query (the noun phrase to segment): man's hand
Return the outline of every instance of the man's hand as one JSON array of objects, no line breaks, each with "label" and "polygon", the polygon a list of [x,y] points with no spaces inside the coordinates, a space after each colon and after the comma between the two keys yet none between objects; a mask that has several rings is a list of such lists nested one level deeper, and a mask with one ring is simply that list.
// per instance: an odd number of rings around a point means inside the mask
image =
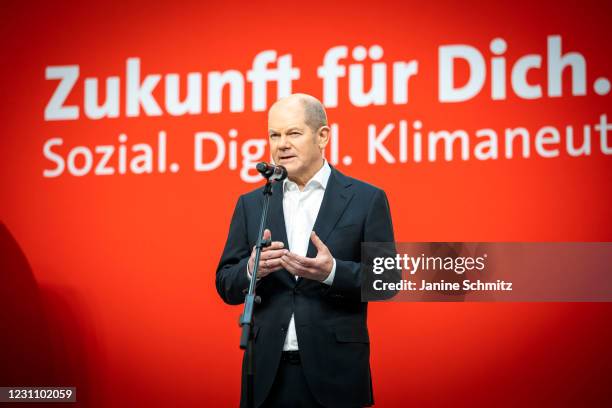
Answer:
[{"label": "man's hand", "polygon": [[313,230],[311,233],[311,239],[318,252],[315,258],[304,257],[288,251],[284,249],[284,254],[280,259],[280,265],[292,274],[298,276],[305,278],[322,282],[328,277],[331,272],[333,265],[333,257],[326,245],[319,238]]},{"label": "man's hand", "polygon": [[[273,241],[270,246],[262,248],[259,261],[259,266],[257,276],[258,278],[262,278],[273,272],[282,269],[280,259],[285,251],[283,242],[279,241]],[[250,274],[252,274],[254,267],[256,249],[254,245],[248,264],[248,269]],[[271,239],[271,231],[266,228],[263,234],[263,239]]]}]

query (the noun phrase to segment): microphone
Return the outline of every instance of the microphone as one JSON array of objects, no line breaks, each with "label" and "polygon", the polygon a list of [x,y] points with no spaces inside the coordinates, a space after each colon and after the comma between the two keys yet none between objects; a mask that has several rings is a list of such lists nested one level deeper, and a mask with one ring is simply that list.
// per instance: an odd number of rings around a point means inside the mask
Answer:
[{"label": "microphone", "polygon": [[288,175],[286,168],[280,165],[275,165],[264,162],[259,162],[256,166],[257,171],[264,177],[272,181],[281,181],[285,179]]}]

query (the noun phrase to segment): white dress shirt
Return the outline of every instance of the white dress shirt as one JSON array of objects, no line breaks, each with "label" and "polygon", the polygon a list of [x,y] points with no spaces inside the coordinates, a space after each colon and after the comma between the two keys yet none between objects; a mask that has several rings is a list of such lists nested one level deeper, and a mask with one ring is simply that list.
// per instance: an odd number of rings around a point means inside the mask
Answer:
[{"label": "white dress shirt", "polygon": [[[301,192],[296,183],[288,179],[283,180],[283,208],[289,251],[302,256],[306,256],[310,240],[310,235],[314,226],[331,172],[329,164],[324,160],[322,167],[307,183]],[[292,314],[283,347],[283,351],[298,350],[298,341],[295,326],[294,315]],[[331,274],[322,282],[331,286],[335,275],[336,261],[334,258]],[[247,272],[250,279],[251,275],[247,265]]]}]

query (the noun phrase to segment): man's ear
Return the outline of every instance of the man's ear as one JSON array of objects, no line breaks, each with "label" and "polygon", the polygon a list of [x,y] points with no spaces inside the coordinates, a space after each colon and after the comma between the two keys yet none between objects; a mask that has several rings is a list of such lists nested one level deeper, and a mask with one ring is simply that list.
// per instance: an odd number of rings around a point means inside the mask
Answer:
[{"label": "man's ear", "polygon": [[322,127],[318,129],[317,134],[318,140],[318,144],[321,149],[324,149],[329,142],[330,136],[330,128],[327,126],[322,126]]}]

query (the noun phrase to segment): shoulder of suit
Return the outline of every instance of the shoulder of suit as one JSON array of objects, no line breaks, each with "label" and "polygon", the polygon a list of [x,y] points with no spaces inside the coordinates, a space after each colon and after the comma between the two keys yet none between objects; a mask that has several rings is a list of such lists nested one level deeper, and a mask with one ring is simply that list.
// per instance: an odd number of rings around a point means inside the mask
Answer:
[{"label": "shoulder of suit", "polygon": [[[241,195],[242,199],[246,201],[257,200],[261,199],[263,195],[263,191],[264,187],[263,185],[256,188]],[[277,189],[273,189],[273,193],[276,193]]]},{"label": "shoulder of suit", "polygon": [[384,190],[381,188],[365,181],[354,178],[343,174],[339,172],[338,173],[345,181],[345,183],[350,184],[350,186],[354,188],[356,193],[363,193],[368,195],[372,195],[379,192],[385,194]]}]

